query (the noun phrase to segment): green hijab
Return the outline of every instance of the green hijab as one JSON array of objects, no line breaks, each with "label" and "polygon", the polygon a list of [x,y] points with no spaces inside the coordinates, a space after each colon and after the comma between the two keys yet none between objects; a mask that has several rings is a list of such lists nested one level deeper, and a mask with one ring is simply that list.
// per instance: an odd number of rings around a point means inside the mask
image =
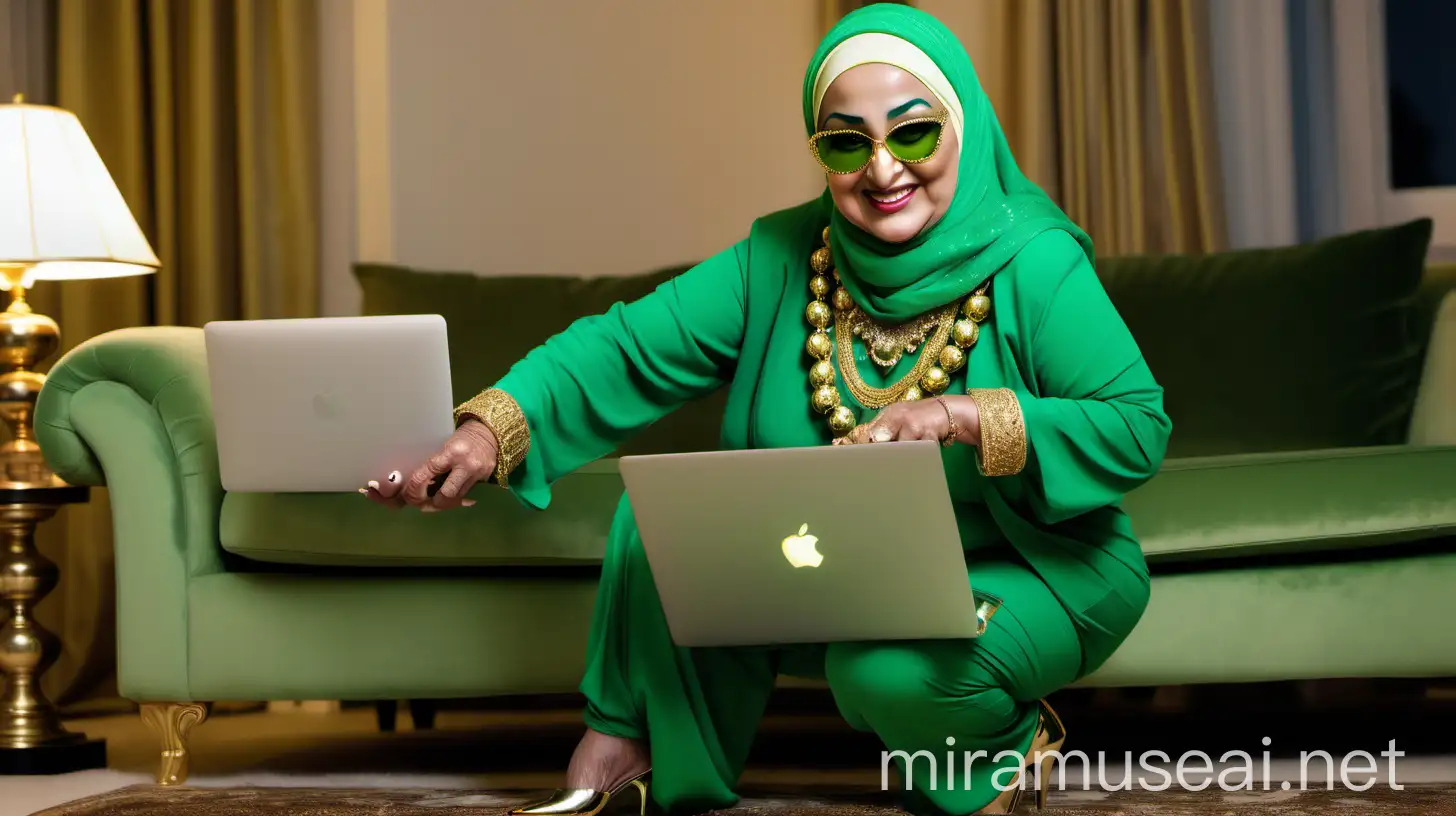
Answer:
[{"label": "green hijab", "polygon": [[913,239],[899,244],[885,242],[853,225],[838,212],[827,189],[821,198],[830,216],[834,262],[845,287],[868,314],[881,321],[902,322],[962,297],[1003,268],[1033,237],[1049,229],[1063,229],[1074,236],[1093,260],[1093,248],[1089,237],[1017,167],[995,113],[964,47],[942,23],[923,11],[894,2],[867,6],[845,16],[825,37],[808,66],[802,96],[807,137],[815,132],[814,85],[821,66],[837,45],[856,35],[872,33],[893,35],[915,46],[937,65],[959,98],[964,118],[956,195],[940,221]]}]

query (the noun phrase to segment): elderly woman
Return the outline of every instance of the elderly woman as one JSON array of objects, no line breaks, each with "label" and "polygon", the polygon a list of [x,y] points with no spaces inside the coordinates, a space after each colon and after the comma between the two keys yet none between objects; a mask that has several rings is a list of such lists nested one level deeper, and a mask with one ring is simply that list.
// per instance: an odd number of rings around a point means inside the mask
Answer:
[{"label": "elderly woman", "polygon": [[465,495],[479,481],[491,480],[534,508],[545,509],[553,481],[599,457],[682,404],[723,387],[730,389],[721,441],[735,449],[939,440],[975,588],[998,605],[981,638],[963,641],[851,642],[769,648],[684,649],[673,644],[626,498],[609,535],[583,683],[587,728],[558,793],[515,814],[590,815],[620,799],[682,813],[730,806],[762,711],[779,674],[823,678],[851,726],[875,733],[889,751],[986,751],[952,786],[928,777],[930,765],[900,763],[909,810],[936,814],[1008,813],[1035,777],[1034,752],[1060,746],[1064,730],[1042,697],[1096,670],[1130,633],[1147,607],[1150,580],[1140,545],[1118,501],[1159,469],[1170,431],[1160,388],[1099,282],[1088,237],[1019,171],[965,50],[937,20],[908,6],[886,4],[850,13],[822,41],[804,77],[803,108],[811,156],[827,174],[822,197],[757,220],[746,238],[636,301],[581,320],[525,357],[493,386],[459,408],[455,436],[414,474],[394,474],[362,491],[375,501],[432,512],[470,504]]}]

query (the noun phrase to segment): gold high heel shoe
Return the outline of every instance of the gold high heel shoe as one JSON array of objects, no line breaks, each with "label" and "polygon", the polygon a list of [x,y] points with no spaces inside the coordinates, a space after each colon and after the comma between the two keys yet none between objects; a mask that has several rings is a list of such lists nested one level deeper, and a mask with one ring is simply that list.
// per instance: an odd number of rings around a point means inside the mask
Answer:
[{"label": "gold high heel shoe", "polygon": [[1032,781],[1035,786],[1037,810],[1044,809],[1047,803],[1051,773],[1055,765],[1056,755],[1064,744],[1067,735],[1065,727],[1059,717],[1044,699],[1039,701],[1038,725],[1030,749],[1025,758],[1026,762],[1015,784],[1003,791],[979,813],[986,814],[1011,814],[1019,807],[1026,787],[1026,775],[1035,765],[1038,771]]},{"label": "gold high heel shoe", "polygon": [[559,789],[545,799],[511,809],[507,816],[596,816],[604,811],[609,804],[617,800],[629,788],[635,788],[639,796],[639,816],[645,816],[648,802],[648,778],[651,773],[650,769],[624,781],[608,792],[589,789]]}]

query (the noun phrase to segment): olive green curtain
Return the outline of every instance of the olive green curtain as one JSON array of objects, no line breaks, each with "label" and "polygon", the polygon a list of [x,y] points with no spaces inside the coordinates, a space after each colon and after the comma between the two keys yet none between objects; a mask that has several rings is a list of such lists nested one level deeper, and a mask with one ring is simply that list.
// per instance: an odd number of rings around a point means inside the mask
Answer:
[{"label": "olive green curtain", "polygon": [[[32,295],[34,306],[58,320],[65,349],[111,329],[142,325],[200,325],[213,319],[297,317],[317,315],[319,216],[316,0],[57,0],[54,48],[56,103],[77,113],[163,263],[160,273],[149,277],[42,285]],[[41,622],[61,637],[65,651],[45,679],[46,692],[63,705],[115,696],[114,585],[110,509],[104,489],[88,505],[70,508],[41,530],[41,549],[61,565],[61,585],[37,612]]]},{"label": "olive green curtain", "polygon": [[965,42],[1022,168],[1092,235],[1101,256],[1160,252],[1197,253],[1227,248],[1213,93],[1209,4],[1212,0],[917,0],[916,5],[941,18]]}]

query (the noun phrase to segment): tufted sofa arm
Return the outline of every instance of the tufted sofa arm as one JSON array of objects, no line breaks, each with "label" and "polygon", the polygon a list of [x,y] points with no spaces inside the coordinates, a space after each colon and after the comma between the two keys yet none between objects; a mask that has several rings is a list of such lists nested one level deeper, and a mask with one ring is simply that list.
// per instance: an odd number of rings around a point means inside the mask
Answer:
[{"label": "tufted sofa arm", "polygon": [[118,330],[90,339],[69,352],[53,368],[37,401],[35,431],[48,462],[60,477],[72,483],[106,487],[109,493],[115,539],[120,677],[123,695],[132,692],[136,699],[187,699],[187,614],[189,581],[200,576],[225,571],[217,528],[224,493],[221,487],[203,333],[197,328],[149,327]]},{"label": "tufted sofa arm", "polygon": [[88,386],[106,382],[122,386],[153,407],[165,422],[168,438],[179,461],[215,470],[216,455],[203,335],[200,329],[171,327],[121,329],[88,340],[64,356],[53,368],[37,406],[36,432],[52,469],[72,484],[105,485],[105,474],[96,455],[78,429],[72,411],[78,397],[84,404]]}]

